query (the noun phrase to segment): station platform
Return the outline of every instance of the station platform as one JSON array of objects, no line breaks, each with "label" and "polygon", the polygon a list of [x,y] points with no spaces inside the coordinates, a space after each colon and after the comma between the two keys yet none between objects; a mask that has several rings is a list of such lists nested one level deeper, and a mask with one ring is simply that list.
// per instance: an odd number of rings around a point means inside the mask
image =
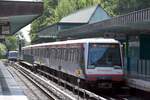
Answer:
[{"label": "station platform", "polygon": [[23,92],[23,91],[19,86],[15,80],[13,76],[9,70],[8,71],[8,66],[5,66],[3,62],[1,60],[0,63],[0,100],[28,100],[28,99]]}]

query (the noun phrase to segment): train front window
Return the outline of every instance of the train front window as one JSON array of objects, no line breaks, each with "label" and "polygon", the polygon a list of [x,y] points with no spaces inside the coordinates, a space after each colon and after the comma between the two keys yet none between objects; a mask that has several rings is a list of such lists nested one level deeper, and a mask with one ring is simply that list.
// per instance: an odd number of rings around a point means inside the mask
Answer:
[{"label": "train front window", "polygon": [[96,43],[92,43],[90,44],[89,45],[89,49],[88,64],[88,68],[99,67],[106,67],[117,66],[121,66],[120,51],[119,44],[102,44]]}]

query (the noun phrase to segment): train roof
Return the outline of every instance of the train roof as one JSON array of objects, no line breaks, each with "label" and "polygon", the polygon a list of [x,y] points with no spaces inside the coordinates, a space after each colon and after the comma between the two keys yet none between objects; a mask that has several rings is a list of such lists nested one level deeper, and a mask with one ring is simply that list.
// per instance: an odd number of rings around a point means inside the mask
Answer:
[{"label": "train roof", "polygon": [[18,51],[9,51],[9,53],[18,53]]},{"label": "train roof", "polygon": [[32,45],[26,46],[22,48],[35,47],[43,46],[54,45],[67,44],[81,43],[120,43],[118,41],[114,39],[109,39],[111,38],[107,39],[109,38],[89,38],[85,39],[81,39],[73,40],[62,41],[54,42],[44,43]]}]

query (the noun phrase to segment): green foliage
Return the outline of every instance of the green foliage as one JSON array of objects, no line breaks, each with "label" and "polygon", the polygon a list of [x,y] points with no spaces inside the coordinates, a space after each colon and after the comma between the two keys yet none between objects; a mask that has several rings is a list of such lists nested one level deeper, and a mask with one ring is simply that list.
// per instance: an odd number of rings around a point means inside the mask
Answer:
[{"label": "green foliage", "polygon": [[14,36],[9,36],[5,38],[5,43],[6,47],[8,50],[8,51],[12,50],[16,50],[17,46],[17,38]]},{"label": "green foliage", "polygon": [[119,13],[119,15],[128,13],[134,11],[146,8],[150,7],[150,0],[117,0],[116,4],[117,3],[116,9],[114,9],[114,13],[115,11],[118,16]]},{"label": "green foliage", "polygon": [[32,22],[30,34],[31,38],[31,40],[33,40],[37,38],[37,34],[38,30],[54,22],[53,20],[54,20],[52,16],[54,15],[54,10],[57,5],[58,0],[43,0],[44,4],[44,11],[42,15],[42,16],[39,17],[39,18]]},{"label": "green foliage", "polygon": [[6,51],[6,46],[4,44],[0,43],[0,59],[4,58],[6,54],[7,50]]},{"label": "green foliage", "polygon": [[113,2],[116,0],[61,0],[58,4],[58,5],[55,10],[54,16],[55,22],[57,22],[62,18],[65,16],[67,16],[67,15],[80,9],[83,8],[91,6],[98,4],[102,6],[102,8],[104,8],[110,15],[114,15],[112,7],[116,8],[115,7],[110,5],[115,5],[116,2]]}]

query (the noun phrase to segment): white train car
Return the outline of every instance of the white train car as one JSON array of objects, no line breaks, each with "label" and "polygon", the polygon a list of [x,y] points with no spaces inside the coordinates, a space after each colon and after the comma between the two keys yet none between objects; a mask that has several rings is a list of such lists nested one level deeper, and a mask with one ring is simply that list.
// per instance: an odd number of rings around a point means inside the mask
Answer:
[{"label": "white train car", "polygon": [[77,78],[77,77],[84,81],[84,83],[95,85],[101,87],[108,87],[112,86],[112,83],[120,83],[124,81],[123,64],[121,49],[121,45],[118,41],[113,39],[97,38],[90,38],[92,39],[87,39],[71,40],[48,43],[45,43],[27,46],[23,48],[23,52],[24,60],[29,60],[29,57],[33,62],[34,63],[39,65],[48,66],[46,67],[52,70],[49,70],[50,74],[53,70],[54,71],[53,75],[58,75],[56,74],[58,71],[62,73],[62,78],[67,77],[66,80],[72,80],[73,83]]}]

